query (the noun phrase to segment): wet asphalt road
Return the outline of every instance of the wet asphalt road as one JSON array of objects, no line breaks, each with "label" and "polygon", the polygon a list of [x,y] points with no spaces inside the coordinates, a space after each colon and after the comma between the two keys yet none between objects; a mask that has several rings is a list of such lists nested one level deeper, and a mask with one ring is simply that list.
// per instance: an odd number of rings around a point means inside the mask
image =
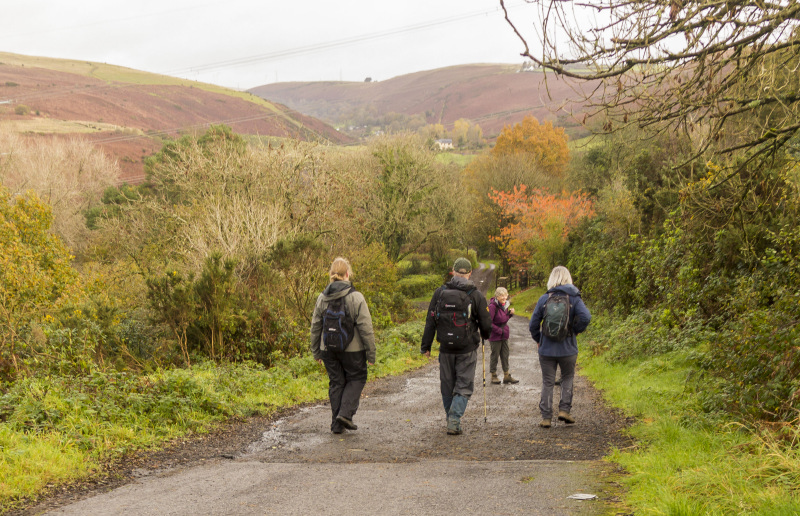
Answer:
[{"label": "wet asphalt road", "polygon": [[[339,435],[329,433],[330,409],[327,403],[302,409],[266,428],[261,439],[233,459],[219,459],[197,466],[144,473],[136,482],[52,511],[48,514],[83,515],[87,514],[176,515],[203,514],[277,514],[288,515],[333,514],[369,515],[376,514],[517,514],[554,515],[599,514],[608,509],[602,502],[612,497],[607,478],[614,466],[599,460],[614,445],[620,445],[621,421],[607,409],[582,377],[576,380],[573,414],[579,422],[569,426],[557,422],[549,431],[537,427],[540,378],[537,356],[524,319],[515,316],[511,321],[511,369],[519,385],[490,385],[489,380],[489,347],[487,342],[485,358],[487,385],[483,388],[483,363],[479,356],[474,393],[463,420],[464,436],[447,436],[438,382],[438,366],[434,360],[425,368],[400,378],[384,379],[368,384],[355,420],[360,429]],[[597,494],[600,500],[580,501],[567,498],[576,493]]]}]

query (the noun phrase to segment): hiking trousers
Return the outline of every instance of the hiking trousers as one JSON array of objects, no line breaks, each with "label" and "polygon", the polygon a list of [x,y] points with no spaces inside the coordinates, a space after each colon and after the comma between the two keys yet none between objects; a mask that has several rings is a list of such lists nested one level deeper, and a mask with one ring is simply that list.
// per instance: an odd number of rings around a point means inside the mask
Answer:
[{"label": "hiking trousers", "polygon": [[575,355],[560,357],[551,357],[539,355],[539,359],[542,375],[542,381],[541,398],[539,406],[542,419],[552,419],[553,413],[553,394],[555,379],[557,368],[561,368],[561,392],[559,406],[559,411],[571,412],[574,376],[577,357],[577,354]]},{"label": "hiking trousers", "polygon": [[490,341],[491,348],[490,367],[490,373],[494,375],[497,371],[498,357],[500,360],[502,368],[505,373],[509,373],[509,357],[510,353],[508,339],[496,341]]},{"label": "hiking trousers", "polygon": [[477,349],[472,352],[461,354],[439,353],[440,386],[444,409],[446,413],[449,413],[451,404],[453,400],[454,395],[458,395],[462,396],[468,400],[471,396],[474,390],[474,379],[478,353]]},{"label": "hiking trousers", "polygon": [[329,397],[332,414],[331,431],[340,431],[344,429],[335,418],[340,415],[352,420],[358,408],[362,391],[366,383],[368,370],[365,350],[353,352],[339,352],[326,349],[321,356],[329,378]]}]

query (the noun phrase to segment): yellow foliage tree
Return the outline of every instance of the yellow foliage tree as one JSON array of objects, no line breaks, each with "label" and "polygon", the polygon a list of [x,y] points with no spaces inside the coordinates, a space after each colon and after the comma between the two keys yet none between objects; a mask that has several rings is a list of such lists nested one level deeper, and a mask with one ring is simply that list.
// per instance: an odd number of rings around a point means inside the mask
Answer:
[{"label": "yellow foliage tree", "polygon": [[455,121],[454,126],[452,132],[452,138],[455,146],[461,148],[466,147],[468,142],[467,137],[468,132],[471,124],[468,120],[462,118]]},{"label": "yellow foliage tree", "polygon": [[438,139],[447,137],[447,132],[445,128],[442,124],[428,124],[418,129],[417,132],[423,139]]},{"label": "yellow foliage tree", "polygon": [[3,251],[0,255],[0,377],[12,369],[17,371],[21,368],[18,344],[20,330],[45,313],[46,309],[54,304],[77,280],[77,272],[70,266],[71,256],[61,240],[49,231],[53,218],[49,206],[42,202],[35,193],[30,192],[12,199],[8,189],[0,184],[0,247]]},{"label": "yellow foliage tree", "polygon": [[563,128],[554,127],[549,121],[541,125],[536,118],[530,115],[524,117],[521,123],[504,127],[497,139],[496,144],[491,152],[494,157],[517,154],[523,154],[529,156],[541,170],[553,177],[562,177],[569,160],[569,150],[567,144],[567,137]]}]

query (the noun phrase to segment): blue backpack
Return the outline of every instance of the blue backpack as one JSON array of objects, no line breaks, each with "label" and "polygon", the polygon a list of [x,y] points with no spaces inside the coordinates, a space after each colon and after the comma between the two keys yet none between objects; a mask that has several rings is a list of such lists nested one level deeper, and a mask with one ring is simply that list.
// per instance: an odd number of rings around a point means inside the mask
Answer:
[{"label": "blue backpack", "polygon": [[350,287],[349,291],[343,296],[330,301],[323,315],[322,326],[322,340],[326,348],[334,351],[343,352],[348,346],[353,339],[355,328],[355,322],[349,313],[345,299],[349,295],[357,290],[353,287]]}]

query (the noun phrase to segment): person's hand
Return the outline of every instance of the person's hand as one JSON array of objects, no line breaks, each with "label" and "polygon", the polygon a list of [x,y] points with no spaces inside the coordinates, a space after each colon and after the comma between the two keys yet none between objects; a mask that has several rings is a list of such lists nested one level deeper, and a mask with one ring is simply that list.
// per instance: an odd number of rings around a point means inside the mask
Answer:
[{"label": "person's hand", "polygon": [[430,358],[431,353],[429,352],[431,351],[427,351],[424,353],[423,354],[426,358]]},{"label": "person's hand", "polygon": [[374,366],[375,364],[375,362],[368,362],[368,366]]},{"label": "person's hand", "polygon": [[509,311],[510,314],[513,315],[515,314],[515,310],[514,308],[510,308]]},{"label": "person's hand", "polygon": [[323,365],[323,361],[324,360],[320,359],[315,360],[319,363],[317,364]]}]

